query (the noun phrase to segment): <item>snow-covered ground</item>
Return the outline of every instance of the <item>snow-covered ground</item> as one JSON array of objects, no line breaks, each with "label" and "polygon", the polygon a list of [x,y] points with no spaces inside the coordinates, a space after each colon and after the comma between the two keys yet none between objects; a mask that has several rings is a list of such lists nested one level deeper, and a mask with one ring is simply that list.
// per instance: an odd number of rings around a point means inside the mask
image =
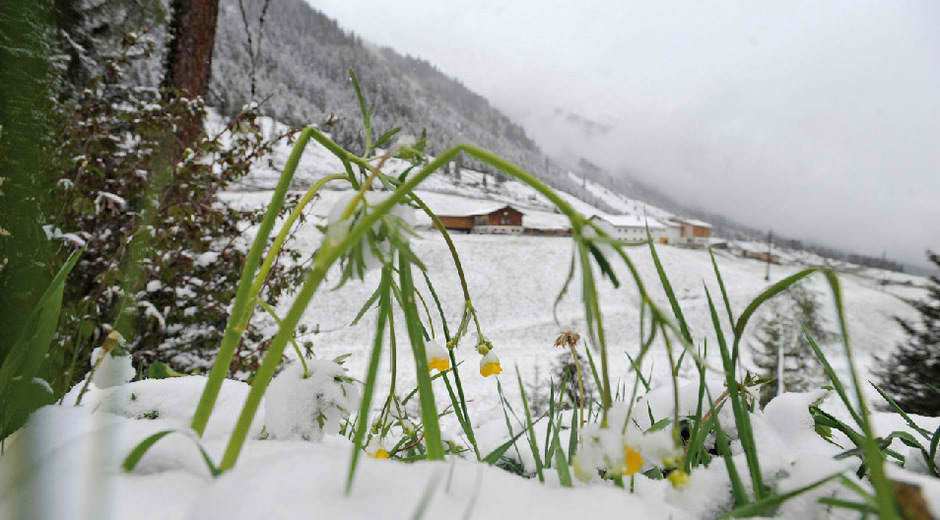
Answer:
[{"label": "snow-covered ground", "polygon": [[[470,294],[479,313],[484,334],[492,340],[505,366],[518,365],[525,379],[534,379],[536,371],[544,377],[560,352],[552,347],[558,334],[566,328],[584,332],[583,307],[575,289],[557,306],[560,323],[554,323],[553,303],[562,286],[572,257],[572,241],[565,237],[548,237],[452,234],[465,271]],[[347,326],[378,284],[378,272],[372,272],[363,283],[353,282],[336,291],[322,290],[313,299],[301,321],[313,332],[301,337],[312,340],[318,357],[330,358],[349,352],[354,354],[347,363],[354,374],[362,372],[374,325],[370,314],[355,327]],[[845,274],[841,277],[852,346],[863,369],[871,365],[874,356],[887,354],[903,336],[892,316],[916,318],[916,311],[884,287],[874,284],[868,276]],[[710,345],[716,345],[703,287],[703,282],[715,298],[719,293],[710,258],[705,250],[658,246],[658,252],[697,342],[708,339]],[[626,351],[634,356],[638,348],[639,322],[638,294],[623,264],[615,268],[622,285],[618,290],[605,280],[598,284],[611,356],[613,381],[628,378]],[[452,330],[463,308],[463,296],[451,258],[443,240],[434,230],[422,230],[411,246],[425,263]],[[806,267],[798,264],[772,266],[770,282],[764,280],[765,264],[716,250],[717,259],[734,311],[738,313],[767,286]],[[669,308],[647,247],[627,249],[642,279],[663,309]],[[501,417],[495,387],[489,380],[467,378],[474,389],[476,413]],[[418,191],[431,208],[470,208],[477,202],[446,194]],[[829,288],[821,276],[815,275],[806,282],[819,294],[831,332],[837,332]],[[297,232],[295,246],[312,254],[322,238],[314,226],[315,218]],[[323,219],[344,191],[325,191],[309,212]],[[230,199],[246,206],[261,203],[270,195],[266,192],[228,194]],[[668,364],[662,344],[656,346],[646,366],[665,368]],[[841,349],[836,343],[827,347],[836,369],[847,376]],[[550,212],[527,211],[525,219],[564,219]],[[470,339],[460,347],[470,365],[477,363]],[[399,351],[399,366],[407,366],[410,354]],[[708,354],[715,367],[720,365],[716,348]],[[432,313],[436,334],[442,334],[437,313]],[[747,367],[749,352],[746,338],[742,355]],[[285,299],[278,310],[285,313],[291,301]],[[405,331],[398,329],[401,341],[407,342]],[[413,376],[404,375],[407,384],[414,384]],[[420,214],[418,224],[430,224]],[[580,287],[577,278],[571,287]],[[336,271],[330,279],[339,280]],[[723,323],[727,333],[731,325]]]},{"label": "snow-covered ground", "polygon": [[[351,447],[344,437],[328,434],[322,442],[256,439],[265,421],[263,405],[237,467],[213,480],[188,434],[173,434],[156,444],[131,475],[118,469],[121,459],[147,435],[166,429],[186,429],[206,379],[194,376],[160,381],[145,380],[105,389],[93,388],[80,406],[48,407],[38,411],[0,460],[0,518],[25,518],[38,511],[46,518],[410,518],[428,488],[433,491],[424,517],[547,518],[630,513],[642,518],[707,518],[728,507],[728,478],[721,463],[693,473],[689,487],[675,491],[666,481],[637,476],[635,495],[601,482],[562,490],[552,471],[545,485],[466,460],[409,464],[364,458],[351,496],[342,494]],[[497,391],[497,377],[510,403],[520,403],[515,367],[534,393],[547,393],[548,377],[561,351],[552,346],[561,330],[585,331],[578,276],[553,316],[553,306],[573,258],[571,238],[454,234],[454,241],[485,336],[491,340],[505,370],[500,376],[483,378],[477,369],[480,357],[468,336],[456,349],[463,385],[481,452],[487,453],[509,438]],[[841,451],[815,434],[807,406],[816,401],[836,416],[851,421],[835,396],[821,392],[786,394],[755,415],[755,433],[766,472],[778,474],[778,490],[792,489],[837,470],[852,469],[853,459],[839,462],[831,458]],[[331,291],[340,276],[334,269],[301,318],[308,331],[297,339],[312,341],[316,358],[326,361],[349,353],[344,365],[353,378],[362,379],[375,325],[374,309],[354,327],[349,324],[378,284],[378,272]],[[915,318],[914,310],[898,296],[917,299],[923,293],[921,277],[896,279],[912,285],[877,284],[879,273],[866,269],[841,276],[851,342],[859,366],[865,372],[903,338],[892,317]],[[527,223],[552,227],[561,220],[532,189],[510,181],[483,192],[480,174],[467,171],[456,186],[448,175],[434,175],[418,194],[435,210],[470,208],[493,202],[511,203],[523,209]],[[703,289],[720,294],[707,252],[660,245],[658,251],[697,344],[717,345]],[[624,265],[615,263],[620,289],[601,279],[599,295],[609,349],[612,383],[633,382],[625,354],[637,354],[640,334],[637,290]],[[440,236],[419,216],[419,236],[412,239],[412,248],[426,266],[452,331],[457,327],[465,299],[448,250]],[[772,267],[770,283],[764,280],[765,264],[720,251],[715,253],[735,314],[770,284],[803,268],[796,260]],[[248,386],[231,380],[224,386],[216,412],[201,443],[218,462]],[[672,394],[664,345],[656,343],[642,370],[652,374],[652,390],[639,406],[660,418],[672,415]],[[316,228],[346,191],[325,189],[310,208],[308,221],[296,232],[294,245],[311,256],[323,238]],[[224,194],[227,202],[248,207],[267,203],[270,188],[278,172],[261,170],[239,191]],[[832,515],[815,502],[819,496],[846,492],[834,482],[786,504],[779,514],[786,518],[820,518]],[[303,158],[296,185],[299,189],[319,176],[341,170],[340,164],[312,142]],[[398,390],[402,395],[415,386],[416,379],[402,315],[396,313]],[[670,309],[647,247],[628,249],[642,280],[663,309]],[[680,373],[683,412],[693,406],[696,375],[688,359]],[[831,296],[820,275],[807,281],[824,303],[826,327],[836,332]],[[909,428],[896,415],[879,412],[875,420],[879,435]],[[839,374],[847,376],[847,362],[839,342],[823,346]],[[441,419],[444,437],[462,445],[467,442],[452,414]],[[388,352],[383,353],[376,401],[388,392]],[[924,489],[934,516],[940,515],[940,493],[935,480]],[[432,308],[430,329],[440,339],[442,327],[421,277],[417,285]],[[450,403],[445,390],[438,382],[435,397],[440,409]],[[519,444],[524,466],[535,467],[523,440]],[[750,367],[749,340],[742,342],[743,365]],[[718,372],[708,374],[716,394],[722,391]],[[597,209],[565,194],[585,214]],[[919,418],[923,428],[936,429],[940,419]],[[720,366],[715,347],[706,359],[712,368]],[[538,443],[544,442],[544,421],[536,426]],[[292,298],[285,298],[276,310],[283,315]],[[275,167],[283,165],[284,149],[275,154]],[[733,431],[733,421],[723,415],[726,430]],[[614,201],[614,195],[598,191],[594,194]],[[743,454],[737,453],[738,468],[744,468]],[[621,199],[625,211],[634,202]],[[866,387],[872,403],[879,399]],[[405,167],[393,160],[390,169]]]}]

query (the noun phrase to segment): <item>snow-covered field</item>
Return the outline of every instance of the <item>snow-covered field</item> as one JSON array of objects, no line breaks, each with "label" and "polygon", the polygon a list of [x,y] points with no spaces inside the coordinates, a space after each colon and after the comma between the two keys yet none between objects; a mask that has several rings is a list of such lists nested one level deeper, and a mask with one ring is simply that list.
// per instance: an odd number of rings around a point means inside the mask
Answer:
[{"label": "snow-covered field", "polygon": [[[47,407],[38,411],[0,459],[0,518],[157,518],[411,518],[430,489],[425,518],[569,518],[575,515],[633,515],[640,518],[710,518],[729,507],[730,485],[722,463],[692,472],[690,484],[681,490],[638,474],[633,495],[602,481],[563,489],[552,471],[544,484],[464,459],[409,464],[363,458],[351,496],[342,494],[352,445],[342,435],[328,435],[320,442],[257,439],[263,424],[285,418],[259,415],[237,467],[219,478],[212,478],[186,429],[206,379],[195,376],[176,379],[144,380],[104,389],[93,388],[80,406]],[[509,402],[520,404],[515,367],[532,392],[547,392],[552,367],[563,352],[552,345],[565,328],[584,333],[585,326],[577,276],[553,316],[553,304],[566,276],[572,256],[571,238],[485,235],[453,235],[484,335],[493,342],[504,370],[501,376],[483,378],[478,371],[479,356],[469,336],[457,348],[456,354],[480,451],[486,454],[509,438],[497,390],[497,377]],[[855,471],[858,459],[833,460],[841,450],[817,436],[806,407],[814,402],[849,423],[851,418],[835,396],[822,390],[805,394],[785,394],[754,415],[755,433],[765,472],[775,475],[778,491],[792,489],[839,470]],[[354,327],[349,324],[377,286],[378,272],[330,291],[340,277],[335,269],[301,318],[317,359],[328,360],[349,353],[345,364],[351,377],[363,379],[375,324],[374,309]],[[884,285],[873,282],[878,274],[867,270],[841,276],[852,347],[864,373],[903,338],[892,316],[914,318],[915,312],[899,297],[918,298],[922,279],[903,277],[914,285]],[[657,248],[697,344],[716,345],[703,284],[716,296],[718,288],[707,251],[661,246]],[[623,264],[616,266],[620,289],[602,279],[599,294],[610,355],[612,383],[633,382],[626,354],[636,355],[640,341],[638,293]],[[434,209],[472,207],[483,199],[523,206],[527,221],[549,226],[560,219],[529,189],[507,181],[496,194],[454,186],[445,176],[436,176],[419,195]],[[419,236],[412,239],[412,250],[424,261],[452,331],[456,328],[465,301],[450,255],[441,237],[419,217]],[[716,251],[733,310],[738,313],[768,285],[805,267],[795,263],[772,267],[770,283],[764,280],[765,264]],[[248,387],[241,382],[227,381],[202,443],[211,458],[219,461]],[[652,374],[652,388],[638,407],[660,419],[673,414],[672,390],[664,345],[656,343],[642,370]],[[837,480],[785,504],[778,514],[785,518],[820,518],[839,515],[815,503],[823,495],[852,498]],[[313,224],[321,223],[344,191],[324,190],[307,214],[312,216],[296,234],[294,246],[312,255],[323,238]],[[396,314],[398,391],[403,394],[417,385],[403,317]],[[628,249],[641,278],[664,310],[669,307],[647,247]],[[298,175],[299,185],[342,168],[318,147],[310,145]],[[158,442],[131,475],[119,470],[120,460],[146,436],[165,429],[184,429]],[[691,361],[679,373],[682,413],[694,412],[697,375]],[[822,277],[814,276],[807,282],[825,304],[826,327],[837,333],[830,293]],[[229,192],[224,198],[232,204],[250,206],[267,203],[270,191]],[[875,414],[877,434],[910,429],[895,414]],[[464,446],[467,441],[452,414],[442,418],[443,437]],[[839,375],[847,376],[847,362],[839,342],[824,346]],[[940,516],[940,490],[935,479],[923,488],[934,516]],[[388,390],[388,351],[380,366],[376,403]],[[421,277],[417,284],[431,308],[431,328],[439,338],[443,330]],[[275,171],[256,174],[250,186],[267,187]],[[531,471],[535,467],[524,441],[519,441],[522,464]],[[713,369],[707,377],[715,395],[722,393],[720,374]],[[450,403],[444,387],[434,385],[439,409]],[[719,417],[726,431],[735,432],[728,406]],[[707,361],[712,369],[721,366],[716,349],[711,347]],[[929,431],[938,427],[939,418],[918,418]],[[743,367],[751,367],[747,338],[742,351]],[[538,443],[545,439],[545,421],[536,425]],[[285,313],[292,300],[286,297],[276,311]],[[462,175],[464,185],[478,182],[471,173]],[[577,200],[578,211],[595,211],[591,206]],[[645,413],[639,419],[641,429],[650,425]],[[865,388],[871,402],[880,402],[872,390]],[[899,478],[918,478],[894,468]],[[734,458],[745,469],[740,447]],[[77,389],[64,400],[73,403]],[[894,448],[908,452],[896,439]]]}]

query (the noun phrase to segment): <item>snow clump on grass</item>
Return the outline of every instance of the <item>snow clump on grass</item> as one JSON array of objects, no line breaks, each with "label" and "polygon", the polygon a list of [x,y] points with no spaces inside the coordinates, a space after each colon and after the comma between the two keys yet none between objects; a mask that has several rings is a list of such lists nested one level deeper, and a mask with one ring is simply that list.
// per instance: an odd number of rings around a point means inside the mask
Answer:
[{"label": "snow clump on grass", "polygon": [[317,442],[327,433],[333,434],[338,432],[341,424],[359,404],[359,389],[354,385],[342,366],[332,361],[307,360],[309,376],[305,378],[303,368],[297,363],[289,365],[272,381],[265,395],[265,429],[275,439],[299,439]]},{"label": "snow clump on grass", "polygon": [[101,364],[94,372],[92,382],[97,388],[105,388],[122,385],[132,380],[136,374],[129,355],[116,355],[114,351],[108,352],[102,347],[98,347],[92,352],[90,361],[92,368],[101,359]]},{"label": "snow clump on grass", "polygon": [[[577,478],[584,482],[592,482],[601,472],[611,476],[631,476],[643,470],[647,470],[657,466],[674,467],[682,452],[676,448],[671,427],[643,432],[633,424],[629,424],[624,428],[627,408],[622,402],[610,408],[608,415],[608,427],[602,427],[598,424],[588,424],[584,426],[577,453],[574,458],[574,471]],[[672,482],[674,486],[685,483]]]}]

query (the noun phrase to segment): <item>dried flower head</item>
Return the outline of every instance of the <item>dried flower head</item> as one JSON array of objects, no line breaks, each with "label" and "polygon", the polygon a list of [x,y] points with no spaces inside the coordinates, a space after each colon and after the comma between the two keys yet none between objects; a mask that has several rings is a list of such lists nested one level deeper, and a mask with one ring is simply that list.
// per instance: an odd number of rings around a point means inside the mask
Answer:
[{"label": "dried flower head", "polygon": [[580,334],[579,334],[568,329],[562,332],[558,337],[555,342],[554,346],[556,347],[567,346],[573,348],[577,343],[580,339]]}]

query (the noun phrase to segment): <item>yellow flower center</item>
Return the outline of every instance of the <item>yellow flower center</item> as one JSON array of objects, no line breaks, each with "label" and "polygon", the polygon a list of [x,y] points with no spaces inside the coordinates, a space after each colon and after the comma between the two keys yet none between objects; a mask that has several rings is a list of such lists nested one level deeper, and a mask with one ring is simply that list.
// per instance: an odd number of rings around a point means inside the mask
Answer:
[{"label": "yellow flower center", "polygon": [[685,487],[688,483],[690,479],[689,475],[681,470],[677,469],[669,473],[668,478],[674,488],[681,489]]},{"label": "yellow flower center", "polygon": [[626,446],[624,447],[625,461],[625,469],[623,473],[625,475],[632,475],[638,472],[643,466],[644,462],[642,456],[636,451]]},{"label": "yellow flower center", "polygon": [[378,459],[388,459],[389,457],[389,453],[384,449],[378,449],[373,456],[373,458]]},{"label": "yellow flower center", "polygon": [[500,374],[502,370],[501,365],[497,362],[490,362],[492,363],[487,363],[481,368],[480,372],[482,376],[487,377],[496,374]]},{"label": "yellow flower center", "polygon": [[428,365],[429,367],[429,371],[435,369],[442,372],[448,370],[450,367],[450,360],[447,358],[438,358],[436,357],[431,359]]}]

